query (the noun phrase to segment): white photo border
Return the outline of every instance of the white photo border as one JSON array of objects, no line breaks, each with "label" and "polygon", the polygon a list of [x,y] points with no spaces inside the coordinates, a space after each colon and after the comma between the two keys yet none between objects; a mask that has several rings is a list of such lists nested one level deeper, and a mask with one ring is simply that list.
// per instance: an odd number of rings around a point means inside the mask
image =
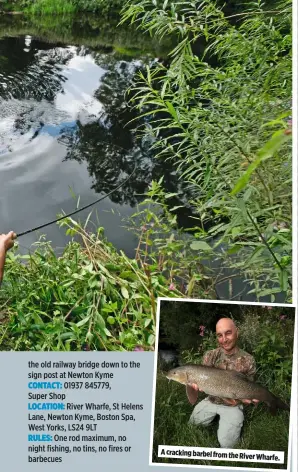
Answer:
[{"label": "white photo border", "polygon": [[[156,324],[156,332],[154,356],[154,367],[152,391],[151,421],[150,436],[149,459],[149,466],[191,468],[197,468],[205,470],[215,469],[218,470],[225,470],[230,472],[234,470],[239,470],[247,472],[249,470],[261,472],[279,471],[290,472],[294,472],[294,461],[292,455],[292,449],[295,450],[294,443],[295,436],[294,431],[295,426],[297,427],[297,400],[295,395],[297,390],[294,380],[295,378],[297,385],[297,375],[294,377],[297,372],[297,310],[295,304],[281,304],[273,303],[251,302],[223,300],[213,300],[205,299],[158,297],[157,301]],[[285,307],[294,308],[295,310],[294,348],[292,370],[291,397],[290,414],[288,447],[287,456],[287,468],[280,469],[237,467],[209,465],[175,464],[172,463],[168,464],[156,462],[152,462],[152,457],[154,433],[155,400],[156,392],[156,382],[157,370],[159,335],[160,309],[161,301],[178,302],[203,303],[218,304],[258,306]],[[294,423],[294,417],[293,410],[296,414]]]}]

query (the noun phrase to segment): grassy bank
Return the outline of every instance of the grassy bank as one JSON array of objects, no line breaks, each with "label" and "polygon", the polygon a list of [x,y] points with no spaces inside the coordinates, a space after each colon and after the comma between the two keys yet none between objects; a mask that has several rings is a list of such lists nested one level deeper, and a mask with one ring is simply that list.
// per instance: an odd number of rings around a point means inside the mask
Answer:
[{"label": "grassy bank", "polygon": [[114,0],[110,1],[104,0],[18,0],[14,1],[1,1],[0,6],[0,11],[9,12],[22,12],[34,14],[40,14],[44,15],[51,14],[71,14],[79,12],[84,12],[99,13],[102,15],[111,15],[117,16],[124,3],[119,0]]},{"label": "grassy bank", "polygon": [[61,257],[57,257],[49,243],[41,241],[32,255],[24,256],[9,254],[7,262],[6,275],[1,297],[1,313],[0,344],[2,350],[82,350],[87,342],[89,350],[131,350],[137,345],[141,345],[145,350],[154,347],[155,338],[156,296],[172,296],[173,292],[168,289],[169,283],[161,273],[149,270],[148,277],[137,260],[129,260],[123,253],[119,254],[102,236],[101,230],[93,234],[87,233],[83,227],[72,224],[69,230],[75,232],[82,244],[72,241],[66,246]]}]

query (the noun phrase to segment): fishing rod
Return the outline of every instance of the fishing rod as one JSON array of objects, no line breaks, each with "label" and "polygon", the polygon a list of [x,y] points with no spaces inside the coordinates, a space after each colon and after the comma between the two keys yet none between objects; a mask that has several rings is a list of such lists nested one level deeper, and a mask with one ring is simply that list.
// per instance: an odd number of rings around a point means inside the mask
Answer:
[{"label": "fishing rod", "polygon": [[18,238],[25,235],[38,230],[46,227],[67,218],[84,210],[96,204],[105,199],[111,195],[117,190],[121,187],[127,182],[129,181],[135,172],[137,167],[137,166],[136,162],[133,170],[131,174],[122,182],[118,186],[102,197],[101,197],[93,202],[65,215],[65,216],[58,218],[42,225],[35,227],[17,234],[16,237]]}]

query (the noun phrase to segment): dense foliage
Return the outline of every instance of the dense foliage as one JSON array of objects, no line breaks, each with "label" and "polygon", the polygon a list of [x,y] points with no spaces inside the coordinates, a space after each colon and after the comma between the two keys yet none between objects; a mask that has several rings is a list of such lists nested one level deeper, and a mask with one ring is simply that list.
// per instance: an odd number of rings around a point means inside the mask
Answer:
[{"label": "dense foliage", "polygon": [[[36,245],[37,249],[32,254],[23,256],[17,253],[17,248],[8,254],[5,277],[1,291],[0,304],[0,350],[70,351],[75,350],[132,350],[137,347],[147,350],[154,350],[157,297],[186,297],[190,290],[198,297],[207,294],[203,276],[198,279],[194,267],[195,280],[188,268],[189,260],[173,265],[173,254],[182,243],[178,240],[170,242],[154,254],[140,248],[140,240],[136,252],[135,259],[129,259],[123,252],[119,253],[104,237],[102,227],[93,232],[87,227],[91,214],[84,226],[70,219],[63,220],[60,224],[67,227],[67,233],[72,239],[59,257],[50,244],[42,238]],[[166,231],[162,219],[158,219],[149,207],[135,216],[143,228],[143,236],[150,247],[150,233]],[[174,274],[185,282],[179,287],[175,286],[172,281]]]},{"label": "dense foliage", "polygon": [[146,74],[140,74],[139,80],[133,87],[134,97],[132,103],[147,120],[142,130],[151,140],[157,158],[171,160],[192,192],[191,205],[196,214],[197,224],[190,246],[200,254],[243,276],[257,299],[269,295],[274,302],[276,293],[284,292],[287,301],[291,300],[291,223],[292,219],[291,188],[291,2],[284,1],[269,9],[269,2],[244,2],[242,11],[230,20],[214,0],[185,2],[142,0],[132,4],[128,1],[123,10],[123,22],[128,21],[159,38],[172,34],[179,36],[179,42],[167,59],[147,69]]},{"label": "dense foliage", "polygon": [[212,349],[216,347],[215,329],[217,321],[223,317],[228,317],[234,320],[239,329],[240,335],[240,346],[248,352],[253,353],[257,356],[256,361],[263,364],[266,355],[269,363],[268,370],[278,370],[279,361],[285,363],[281,369],[285,371],[285,367],[291,359],[293,354],[294,309],[290,307],[270,307],[259,305],[254,306],[248,305],[209,303],[199,303],[179,301],[161,301],[160,322],[160,329],[159,334],[160,342],[165,343],[178,350],[180,354],[184,352],[193,352],[198,361],[207,349]]}]

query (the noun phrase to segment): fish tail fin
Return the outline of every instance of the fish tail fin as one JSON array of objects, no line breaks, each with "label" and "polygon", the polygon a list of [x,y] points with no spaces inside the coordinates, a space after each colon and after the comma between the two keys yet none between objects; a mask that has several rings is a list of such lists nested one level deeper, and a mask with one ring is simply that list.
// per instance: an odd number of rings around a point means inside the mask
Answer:
[{"label": "fish tail fin", "polygon": [[271,414],[271,415],[275,416],[277,411],[276,403],[274,402],[272,403],[267,403],[269,410],[269,411]]},{"label": "fish tail fin", "polygon": [[270,413],[273,415],[275,415],[278,408],[279,409],[289,411],[290,411],[290,407],[282,400],[280,398],[273,395],[272,394],[272,399],[270,403],[268,403]]},{"label": "fish tail fin", "polygon": [[282,410],[290,411],[290,406],[280,399],[278,397],[278,405],[277,405],[279,409],[284,409]]}]

